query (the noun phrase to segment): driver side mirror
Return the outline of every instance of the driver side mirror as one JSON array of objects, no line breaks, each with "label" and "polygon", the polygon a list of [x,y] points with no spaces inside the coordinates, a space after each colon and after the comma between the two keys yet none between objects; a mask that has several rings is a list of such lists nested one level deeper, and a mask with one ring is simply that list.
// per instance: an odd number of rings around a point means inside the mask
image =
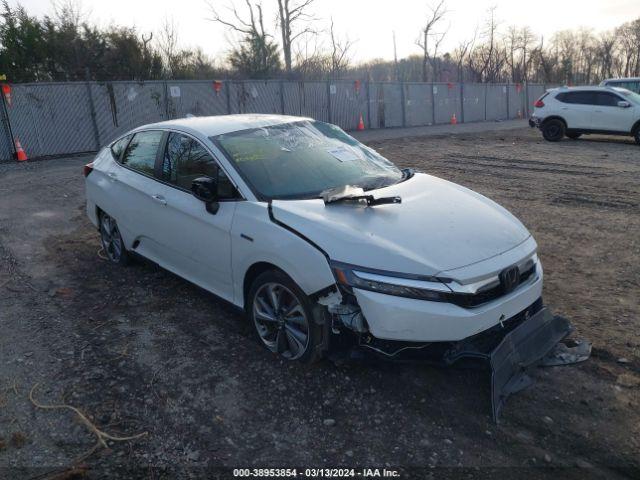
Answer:
[{"label": "driver side mirror", "polygon": [[212,214],[216,214],[219,208],[217,182],[215,179],[207,177],[202,177],[195,179],[192,183],[191,190],[194,197],[205,203],[206,211]]},{"label": "driver side mirror", "polygon": [[618,103],[618,107],[623,108],[628,108],[632,105],[627,101],[619,101]]}]

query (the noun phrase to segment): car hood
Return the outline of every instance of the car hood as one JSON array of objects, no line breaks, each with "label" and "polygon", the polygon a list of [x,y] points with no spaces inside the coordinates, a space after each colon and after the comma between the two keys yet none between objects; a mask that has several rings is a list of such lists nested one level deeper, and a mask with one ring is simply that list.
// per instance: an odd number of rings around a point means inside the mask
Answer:
[{"label": "car hood", "polygon": [[400,195],[403,203],[368,207],[364,204],[340,203],[325,205],[322,199],[298,200],[274,200],[271,206],[273,217],[320,247],[334,260],[370,268],[414,274],[432,275],[466,266],[501,254],[525,242],[531,236],[523,224],[504,208],[483,196],[459,185],[425,174],[415,174],[413,177],[399,184],[369,192],[377,197]]}]

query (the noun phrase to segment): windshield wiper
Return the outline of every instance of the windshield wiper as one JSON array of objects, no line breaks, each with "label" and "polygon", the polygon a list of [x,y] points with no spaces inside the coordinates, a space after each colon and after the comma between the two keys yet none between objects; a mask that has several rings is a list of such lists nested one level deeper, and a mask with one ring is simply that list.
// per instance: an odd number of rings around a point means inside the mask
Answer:
[{"label": "windshield wiper", "polygon": [[394,196],[374,198],[374,195],[357,195],[355,196],[349,196],[341,197],[330,199],[325,199],[325,204],[329,204],[341,202],[359,202],[364,200],[368,206],[374,206],[386,204],[399,204],[403,201],[400,196]]},{"label": "windshield wiper", "polygon": [[401,170],[403,176],[402,177],[402,181],[407,180],[411,178],[415,175],[415,173],[414,169],[410,168],[405,168]]},{"label": "windshield wiper", "polygon": [[335,188],[323,192],[322,197],[326,205],[339,202],[355,202],[365,201],[368,206],[373,206],[387,204],[396,204],[401,203],[401,197],[397,196],[374,198],[374,196],[369,194],[365,194],[362,188],[349,185]]}]

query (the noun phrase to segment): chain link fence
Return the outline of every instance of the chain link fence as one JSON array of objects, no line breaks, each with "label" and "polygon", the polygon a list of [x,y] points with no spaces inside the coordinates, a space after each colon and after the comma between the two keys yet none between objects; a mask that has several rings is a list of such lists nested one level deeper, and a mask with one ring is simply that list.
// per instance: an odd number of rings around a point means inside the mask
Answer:
[{"label": "chain link fence", "polygon": [[97,151],[126,131],[144,124],[193,115],[200,116],[242,113],[269,113],[305,116],[336,124],[346,130],[356,130],[362,117],[364,126],[369,129],[419,126],[450,123],[454,115],[457,122],[495,121],[527,117],[532,104],[545,90],[545,86],[538,84],[481,84],[336,81],[328,82],[297,82],[277,80],[249,81],[161,81],[133,82],[129,81],[99,82],[36,83],[3,85],[0,140],[0,161],[10,161],[16,158],[19,144],[29,159]]}]

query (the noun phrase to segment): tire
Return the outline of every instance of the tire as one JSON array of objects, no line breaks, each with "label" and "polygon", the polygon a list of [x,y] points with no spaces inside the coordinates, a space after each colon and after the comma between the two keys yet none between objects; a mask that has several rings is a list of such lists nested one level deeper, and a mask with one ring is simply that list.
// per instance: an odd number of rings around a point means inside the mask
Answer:
[{"label": "tire", "polygon": [[309,364],[320,360],[325,350],[325,340],[328,336],[321,307],[313,304],[306,294],[285,274],[278,270],[269,270],[259,275],[252,283],[246,298],[245,307],[246,314],[252,326],[258,341],[269,350],[288,360]]},{"label": "tire", "polygon": [[636,129],[634,135],[635,140],[638,145],[640,145],[640,127],[639,127],[637,128]]},{"label": "tire", "polygon": [[557,142],[561,140],[564,136],[565,132],[565,125],[561,120],[557,119],[552,119],[545,122],[542,127],[542,133],[545,140],[552,142]]},{"label": "tire", "polygon": [[111,262],[120,265],[127,265],[130,261],[130,256],[124,245],[124,242],[119,231],[116,220],[104,212],[99,215],[99,228],[102,246],[106,258]]},{"label": "tire", "polygon": [[581,137],[582,135],[582,133],[571,133],[567,132],[566,135],[569,138],[575,140]]}]

